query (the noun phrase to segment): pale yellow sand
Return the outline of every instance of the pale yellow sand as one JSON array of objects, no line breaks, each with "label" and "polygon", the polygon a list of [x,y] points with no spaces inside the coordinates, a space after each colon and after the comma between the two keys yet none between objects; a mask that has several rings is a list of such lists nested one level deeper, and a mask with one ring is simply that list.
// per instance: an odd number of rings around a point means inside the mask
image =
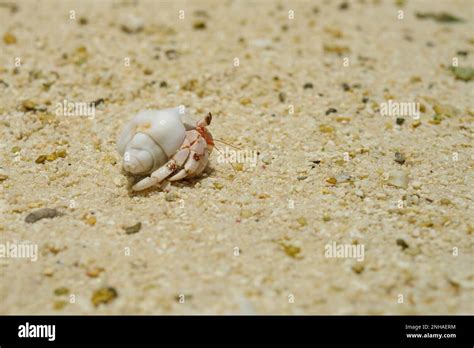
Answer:
[{"label": "pale yellow sand", "polygon": [[[473,1],[407,1],[403,8],[390,1],[349,1],[349,9],[340,10],[341,1],[195,1],[191,2],[21,1],[13,14],[7,5],[0,6],[0,142],[0,244],[28,242],[39,245],[39,260],[0,258],[0,314],[76,313],[155,314],[207,313],[404,314],[473,313],[474,262],[473,247],[473,83],[456,80],[448,68],[456,56],[460,66],[474,66]],[[165,108],[183,104],[198,118],[210,111],[215,115],[210,129],[215,137],[249,151],[261,153],[256,168],[247,163],[234,174],[231,165],[218,163],[218,152],[214,152],[204,178],[170,185],[168,194],[158,189],[139,194],[130,194],[114,142],[122,125],[145,107]],[[407,116],[404,125],[396,125],[394,116],[381,116],[378,108],[388,100],[422,103],[425,109],[418,122]],[[95,118],[56,115],[57,102],[90,102],[102,98],[106,101],[96,109]],[[325,257],[325,246],[334,242],[364,245],[365,260]],[[415,13],[442,11],[464,18],[464,23],[443,23],[415,18]],[[37,208],[56,208],[65,215],[26,224],[25,217]],[[407,189],[386,185],[387,174],[397,169],[410,175]],[[91,300],[94,292],[105,287],[115,288],[117,298],[95,307]],[[143,31],[126,34],[120,27],[129,13],[143,21]],[[66,157],[37,164],[37,157],[65,149]],[[127,235],[123,228],[142,222],[140,232]],[[433,123],[434,107],[446,113],[439,124]],[[344,173],[352,177],[352,182],[331,184]],[[397,150],[407,157],[403,166],[393,160]],[[21,111],[44,106],[45,111]],[[330,107],[338,112],[324,115]],[[404,19],[396,18],[403,9]],[[14,69],[17,56],[21,65]],[[341,56],[330,50],[343,50]]]}]

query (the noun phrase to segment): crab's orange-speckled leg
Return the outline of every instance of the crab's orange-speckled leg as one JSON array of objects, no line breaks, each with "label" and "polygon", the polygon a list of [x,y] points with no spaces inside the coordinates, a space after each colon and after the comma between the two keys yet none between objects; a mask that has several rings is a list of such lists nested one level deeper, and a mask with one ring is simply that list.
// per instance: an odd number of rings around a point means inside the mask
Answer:
[{"label": "crab's orange-speckled leg", "polygon": [[208,163],[209,155],[209,150],[206,149],[203,156],[205,156],[204,157],[200,159],[199,167],[198,167],[196,171],[196,175],[201,174],[205,168]]},{"label": "crab's orange-speckled leg", "polygon": [[190,153],[183,168],[176,174],[169,179],[169,181],[174,181],[182,179],[186,177],[192,177],[197,175],[201,173],[207,163],[208,156],[206,156],[207,150],[207,144],[205,140],[198,131],[194,130],[187,132],[187,137],[190,141],[191,145],[190,149]]},{"label": "crab's orange-speckled leg", "polygon": [[178,169],[181,168],[186,161],[190,153],[190,145],[189,141],[186,137],[180,149],[176,153],[168,162],[153,172],[150,177],[145,178],[133,186],[133,191],[139,191],[153,186],[161,182]]}]

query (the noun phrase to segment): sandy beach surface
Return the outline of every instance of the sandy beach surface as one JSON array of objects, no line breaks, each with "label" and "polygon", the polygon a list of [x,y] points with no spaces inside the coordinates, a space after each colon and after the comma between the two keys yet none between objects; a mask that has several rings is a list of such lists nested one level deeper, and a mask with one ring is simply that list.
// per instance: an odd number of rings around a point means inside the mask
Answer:
[{"label": "sandy beach surface", "polygon": [[[472,1],[370,1],[42,1],[0,2],[0,314],[439,314],[474,313],[473,124],[474,10]],[[129,187],[137,179],[125,174],[115,143],[122,126],[142,109],[175,107],[182,104],[197,119],[212,111],[213,121],[209,128],[214,137],[239,148],[233,166],[220,160],[217,150],[213,152],[203,177],[135,193]],[[60,107],[66,103],[93,103],[94,109],[69,115]],[[236,149],[217,141],[217,148],[230,154]],[[22,248],[31,251],[31,258],[13,255]],[[414,104],[419,109],[402,108]]]}]

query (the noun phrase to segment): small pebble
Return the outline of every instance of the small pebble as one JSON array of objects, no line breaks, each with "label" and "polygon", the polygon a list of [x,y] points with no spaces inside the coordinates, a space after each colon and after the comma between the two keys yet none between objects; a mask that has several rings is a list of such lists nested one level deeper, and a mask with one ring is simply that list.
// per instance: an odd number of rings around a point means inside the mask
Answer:
[{"label": "small pebble", "polygon": [[241,102],[239,103],[245,106],[251,104],[251,102],[252,102],[250,98],[246,97],[242,98],[241,98],[239,102]]},{"label": "small pebble", "polygon": [[387,182],[388,184],[399,188],[404,188],[405,190],[408,186],[409,178],[407,171],[398,170],[397,171],[393,171],[389,173],[389,176]]},{"label": "small pebble", "polygon": [[325,52],[330,53],[334,53],[340,55],[344,54],[348,54],[351,51],[349,47],[347,46],[340,45],[334,44],[323,44],[323,48]]},{"label": "small pebble", "polygon": [[417,181],[415,181],[412,183],[412,187],[415,189],[420,189],[422,185],[421,182]]},{"label": "small pebble", "polygon": [[92,278],[97,278],[104,270],[103,268],[99,267],[94,267],[93,269],[87,270],[86,275]]},{"label": "small pebble", "polygon": [[283,103],[285,102],[286,98],[286,94],[284,92],[280,92],[279,95],[279,101]]},{"label": "small pebble", "polygon": [[301,248],[290,244],[287,244],[283,242],[279,242],[280,245],[283,250],[287,256],[297,259],[301,259],[302,257],[303,256],[299,255],[301,251]]},{"label": "small pebble", "polygon": [[297,221],[302,227],[307,226],[307,221],[305,217],[299,217],[297,220]]},{"label": "small pebble", "polygon": [[405,240],[399,238],[399,239],[396,240],[396,244],[402,248],[402,250],[404,250],[408,248],[409,246],[405,241]]},{"label": "small pebble", "polygon": [[428,121],[431,124],[438,125],[442,122],[443,118],[441,115],[437,114],[435,114],[432,119]]},{"label": "small pebble", "polygon": [[56,151],[50,154],[46,155],[41,155],[36,158],[35,163],[40,164],[46,163],[44,162],[46,161],[50,161],[48,162],[54,161],[58,158],[65,158],[67,154],[65,150],[59,150],[61,151]]},{"label": "small pebble", "polygon": [[468,67],[451,67],[451,71],[452,71],[456,79],[466,81],[466,82],[470,81],[474,79],[474,68]]},{"label": "small pebble", "polygon": [[3,39],[4,43],[8,45],[13,44],[15,44],[17,41],[16,36],[8,32],[4,34]]},{"label": "small pebble", "polygon": [[254,215],[253,212],[247,209],[243,209],[245,210],[241,210],[240,215],[241,218],[249,218],[253,216]]},{"label": "small pebble", "polygon": [[112,287],[105,287],[95,291],[92,296],[91,301],[94,306],[97,307],[101,304],[106,304],[114,300],[118,295],[117,291]]},{"label": "small pebble", "polygon": [[337,109],[333,108],[329,108],[325,113],[325,115],[328,115],[332,113],[337,113]]},{"label": "small pebble", "polygon": [[63,214],[55,209],[47,208],[44,208],[34,211],[26,216],[25,221],[27,223],[34,223],[42,219],[47,218],[52,218],[60,216],[64,215]]},{"label": "small pebble", "polygon": [[88,225],[93,226],[96,224],[97,220],[95,216],[91,215],[87,216],[86,215],[85,221]]},{"label": "small pebble", "polygon": [[224,185],[218,182],[214,182],[213,185],[214,188],[218,190],[221,190],[224,186]]},{"label": "small pebble", "polygon": [[64,287],[59,287],[61,288],[58,288],[54,290],[54,294],[57,296],[67,295],[71,292],[70,291],[68,288]]},{"label": "small pebble", "polygon": [[272,163],[272,160],[270,156],[266,155],[261,157],[261,161],[266,164],[269,165]]},{"label": "small pebble", "polygon": [[14,146],[13,148],[12,146],[11,152],[13,153],[17,153],[21,151],[21,148],[18,146]]},{"label": "small pebble", "polygon": [[443,205],[448,206],[453,204],[452,201],[446,198],[442,198],[440,201],[440,204]]},{"label": "small pebble", "polygon": [[130,14],[128,15],[122,19],[121,30],[129,34],[137,33],[143,30],[144,24],[142,19],[136,16]]},{"label": "small pebble", "polygon": [[60,301],[54,301],[53,305],[53,309],[56,310],[60,310],[64,308],[67,304],[69,302],[62,300],[58,300]]},{"label": "small pebble", "polygon": [[[172,49],[169,49],[165,51],[165,56],[166,54],[167,59],[172,60],[177,59],[178,57],[178,52],[176,50]],[[192,81],[196,81],[197,82],[196,80],[192,80]],[[165,83],[166,85],[166,82]]]},{"label": "small pebble", "polygon": [[410,205],[418,205],[419,203],[420,197],[416,194],[412,194],[414,195],[410,195],[407,200]]},{"label": "small pebble", "polygon": [[50,268],[47,268],[43,270],[42,274],[47,277],[51,277],[53,276],[55,272],[54,269]]},{"label": "small pebble", "polygon": [[313,84],[309,82],[307,83],[305,83],[303,87],[305,89],[311,89],[313,88]]},{"label": "small pebble", "polygon": [[130,226],[124,228],[126,234],[133,234],[138,233],[141,229],[142,226],[141,222],[139,222],[134,225]]},{"label": "small pebble", "polygon": [[345,2],[344,2],[340,4],[339,7],[340,10],[347,10],[349,7],[349,3]]},{"label": "small pebble", "polygon": [[396,152],[395,155],[394,161],[402,165],[404,164],[406,160],[405,156],[401,153],[400,152]]},{"label": "small pebble", "polygon": [[196,79],[193,79],[189,80],[181,86],[182,90],[189,91],[194,91],[198,86],[198,81]]},{"label": "small pebble", "polygon": [[199,20],[200,21],[195,21],[193,24],[193,29],[198,30],[202,30],[206,29],[206,22]]},{"label": "small pebble", "polygon": [[451,14],[447,12],[426,12],[424,13],[420,12],[416,12],[415,14],[417,19],[430,19],[434,20],[438,22],[450,23],[457,22],[463,22],[464,20]]},{"label": "small pebble", "polygon": [[352,177],[348,174],[344,173],[342,173],[336,177],[336,182],[339,183],[345,183],[350,182],[352,181]]},{"label": "small pebble", "polygon": [[357,263],[352,266],[352,270],[357,274],[359,274],[363,272],[365,268],[363,264],[361,263]]},{"label": "small pebble", "polygon": [[334,132],[334,128],[331,126],[324,124],[323,124],[319,126],[319,130],[323,133],[332,133]]},{"label": "small pebble", "polygon": [[355,190],[355,195],[360,198],[364,198],[365,196],[362,190],[358,189]]},{"label": "small pebble", "polygon": [[403,125],[404,121],[405,123],[405,118],[398,117],[397,119],[396,117],[396,124],[399,125]]},{"label": "small pebble", "polygon": [[36,111],[38,106],[37,103],[31,100],[24,100],[21,105],[22,112],[23,111],[27,112],[30,111]]}]

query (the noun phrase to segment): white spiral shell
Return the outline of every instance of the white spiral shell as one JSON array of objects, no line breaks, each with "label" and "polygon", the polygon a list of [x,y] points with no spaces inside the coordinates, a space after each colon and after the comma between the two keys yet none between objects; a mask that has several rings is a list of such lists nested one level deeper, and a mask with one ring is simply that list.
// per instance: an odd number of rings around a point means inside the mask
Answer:
[{"label": "white spiral shell", "polygon": [[148,110],[140,111],[129,123],[125,124],[117,141],[117,148],[120,154],[123,158],[123,166],[124,170],[133,174],[149,174],[166,163],[171,156],[173,156],[183,143],[187,129],[194,129],[196,122],[189,116],[183,113],[180,107],[160,110]]}]

